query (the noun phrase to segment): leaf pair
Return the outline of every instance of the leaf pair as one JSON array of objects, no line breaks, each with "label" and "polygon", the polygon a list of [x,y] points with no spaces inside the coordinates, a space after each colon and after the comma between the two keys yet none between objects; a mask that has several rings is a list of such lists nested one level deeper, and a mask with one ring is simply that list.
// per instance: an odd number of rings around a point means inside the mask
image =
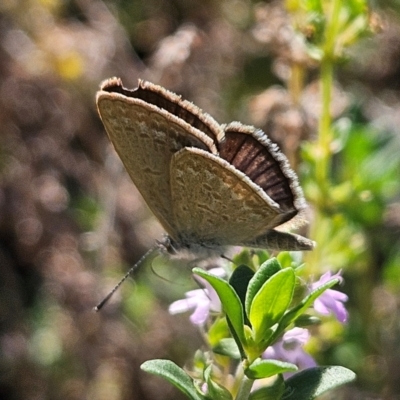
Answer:
[{"label": "leaf pair", "polygon": [[[318,367],[305,370],[297,374],[285,381],[280,377],[273,386],[263,387],[250,393],[249,400],[277,400],[283,398],[286,400],[312,400],[332,389],[354,380],[356,375],[351,371],[343,367],[337,366],[332,366],[328,367]],[[167,360],[150,360],[142,364],[142,370],[163,377],[175,386],[191,400],[208,400],[212,399],[225,400],[231,400],[232,396],[227,390],[210,379],[210,374],[205,371],[208,392],[207,396],[197,388],[194,381],[186,372],[171,361]]]},{"label": "leaf pair", "polygon": [[202,269],[196,268],[192,271],[209,282],[219,296],[223,309],[226,314],[233,336],[244,358],[248,359],[250,363],[260,356],[269,344],[270,340],[292,301],[296,278],[292,267],[282,269],[278,261],[274,257],[261,265],[256,273],[246,266],[239,266],[232,275],[229,282],[210,274]]}]

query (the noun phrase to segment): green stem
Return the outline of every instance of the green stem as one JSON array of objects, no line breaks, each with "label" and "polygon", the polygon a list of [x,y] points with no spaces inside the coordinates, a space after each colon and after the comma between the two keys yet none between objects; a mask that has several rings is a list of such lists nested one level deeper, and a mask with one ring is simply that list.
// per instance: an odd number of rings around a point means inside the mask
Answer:
[{"label": "green stem", "polygon": [[340,12],[342,5],[342,0],[333,0],[330,5],[330,9],[327,18],[327,22],[324,47],[324,55],[321,64],[321,76],[320,81],[322,109],[319,124],[319,133],[317,145],[317,153],[316,176],[317,183],[322,190],[322,199],[326,197],[326,188],[328,187],[329,173],[331,165],[331,145],[333,138],[331,126],[332,125],[331,108],[331,102],[333,82],[333,67],[335,56],[335,45],[337,38],[340,24],[339,21]]},{"label": "green stem", "polygon": [[[331,149],[332,135],[331,126],[332,120],[330,110],[333,79],[333,66],[330,59],[323,59],[321,67],[321,78],[320,82],[321,92],[321,98],[322,108],[319,123],[319,132],[317,144],[317,150],[318,148],[316,163],[316,172],[315,170],[317,184],[322,189],[326,187],[328,179],[331,160]],[[322,193],[323,196],[326,193]]]},{"label": "green stem", "polygon": [[[316,145],[315,160],[315,181],[319,190],[318,196],[315,200],[315,217],[311,229],[310,236],[318,243],[324,243],[322,238],[325,234],[322,230],[326,206],[329,201],[330,173],[331,163],[331,143],[333,137],[331,127],[332,119],[330,111],[333,80],[333,64],[331,59],[327,58],[322,61],[321,68],[320,88],[321,92],[321,102],[322,108],[319,123],[319,132]],[[319,273],[324,256],[322,247],[318,246],[306,256],[307,272],[312,275]]]},{"label": "green stem", "polygon": [[291,65],[291,73],[290,78],[288,83],[288,87],[291,98],[294,104],[297,106],[299,105],[300,101],[301,94],[304,88],[304,66],[296,62]]},{"label": "green stem", "polygon": [[254,381],[254,380],[247,378],[244,374],[237,394],[235,400],[247,400],[249,397]]},{"label": "green stem", "polygon": [[[343,0],[333,0],[329,5],[329,9],[326,16],[327,24],[325,34],[325,41],[323,45],[323,57],[321,61],[320,74],[321,111],[318,129],[318,137],[315,147],[315,181],[319,191],[318,196],[315,200],[315,218],[310,233],[312,238],[318,242],[324,242],[319,238],[325,234],[321,230],[323,226],[325,211],[329,202],[329,189],[331,186],[330,177],[332,158],[332,144],[333,138],[332,125],[331,106],[334,70],[334,61],[336,58],[336,53],[335,46],[340,28],[340,22],[339,18]],[[323,249],[318,247],[306,257],[308,268],[308,273],[314,274],[318,273],[323,256]]]}]

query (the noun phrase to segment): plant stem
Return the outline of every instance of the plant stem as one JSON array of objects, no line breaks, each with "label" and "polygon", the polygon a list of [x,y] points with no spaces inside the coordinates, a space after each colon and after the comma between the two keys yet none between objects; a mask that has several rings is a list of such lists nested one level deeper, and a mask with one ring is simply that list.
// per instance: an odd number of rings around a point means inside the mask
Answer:
[{"label": "plant stem", "polygon": [[[314,202],[315,210],[315,218],[311,230],[311,237],[318,242],[324,242],[319,238],[325,234],[321,231],[325,217],[325,211],[329,202],[329,191],[331,186],[330,177],[332,158],[332,143],[333,139],[332,124],[331,107],[333,83],[334,61],[337,57],[335,46],[340,28],[339,18],[342,5],[342,0],[333,0],[329,5],[329,9],[327,13],[327,24],[325,32],[325,41],[323,45],[323,56],[321,62],[319,88],[320,86],[321,109],[318,130],[318,137],[315,146],[315,167],[314,174],[316,185],[320,191]],[[307,257],[308,269],[308,273],[313,274],[318,273],[323,257],[323,249],[318,247]]]},{"label": "plant stem", "polygon": [[236,396],[235,400],[247,400],[251,391],[252,386],[254,382],[254,380],[248,378],[244,375],[241,382],[238,392]]},{"label": "plant stem", "polygon": [[301,94],[304,88],[304,66],[295,62],[291,65],[291,71],[290,78],[288,83],[288,87],[293,103],[297,106],[299,105]]},{"label": "plant stem", "polygon": [[330,5],[330,11],[327,17],[327,23],[324,47],[324,55],[321,64],[321,71],[320,84],[322,108],[319,123],[319,132],[317,145],[316,182],[322,190],[322,200],[327,195],[326,190],[329,186],[329,173],[331,165],[331,145],[333,138],[331,126],[332,122],[331,111],[331,102],[333,82],[333,67],[334,61],[337,56],[335,53],[335,44],[337,37],[339,26],[339,16],[342,4],[342,0],[333,0]]},{"label": "plant stem", "polygon": [[[323,59],[321,67],[321,78],[320,83],[322,108],[319,123],[319,132],[317,146],[318,152],[316,162],[316,172],[315,170],[317,185],[323,190],[327,185],[327,181],[329,178],[329,172],[331,161],[331,150],[330,149],[332,140],[331,123],[331,116],[330,109],[332,89],[333,79],[333,66],[330,59]],[[323,196],[326,193],[322,193]]]}]

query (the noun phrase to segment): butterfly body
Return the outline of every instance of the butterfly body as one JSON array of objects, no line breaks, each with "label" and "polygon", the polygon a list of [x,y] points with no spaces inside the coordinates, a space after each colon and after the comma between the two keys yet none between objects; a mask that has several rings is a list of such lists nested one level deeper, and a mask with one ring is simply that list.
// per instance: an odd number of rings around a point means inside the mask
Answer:
[{"label": "butterfly body", "polygon": [[109,137],[132,179],[149,207],[158,219],[170,238],[166,242],[170,249],[185,249],[196,254],[202,250],[221,253],[221,248],[234,245],[283,250],[310,250],[314,242],[303,237],[282,231],[287,226],[296,225],[295,220],[305,207],[305,202],[295,174],[290,168],[286,158],[261,130],[235,122],[227,125],[220,125],[210,116],[191,103],[157,85],[141,81],[135,90],[126,90],[119,79],[113,78],[103,83],[97,95],[97,106]]}]

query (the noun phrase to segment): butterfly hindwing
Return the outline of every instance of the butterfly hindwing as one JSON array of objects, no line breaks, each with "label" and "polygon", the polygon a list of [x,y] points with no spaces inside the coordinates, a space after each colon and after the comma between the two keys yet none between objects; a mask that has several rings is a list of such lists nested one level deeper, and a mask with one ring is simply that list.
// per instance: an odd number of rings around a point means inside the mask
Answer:
[{"label": "butterfly hindwing", "polygon": [[173,211],[180,234],[183,241],[195,240],[216,245],[234,245],[244,241],[254,239],[268,229],[276,226],[275,218],[279,221],[280,210],[278,205],[265,195],[263,191],[254,184],[242,173],[220,158],[200,149],[186,148],[174,155],[170,170]]}]

